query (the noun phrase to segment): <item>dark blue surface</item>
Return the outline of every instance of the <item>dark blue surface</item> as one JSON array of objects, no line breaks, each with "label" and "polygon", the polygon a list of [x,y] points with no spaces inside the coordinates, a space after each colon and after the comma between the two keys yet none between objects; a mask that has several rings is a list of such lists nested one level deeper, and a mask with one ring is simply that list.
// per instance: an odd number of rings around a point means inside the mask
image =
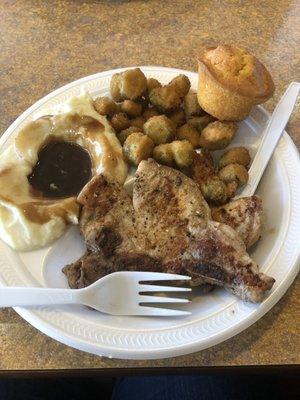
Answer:
[{"label": "dark blue surface", "polygon": [[241,375],[202,375],[175,375],[141,376],[121,378],[74,378],[52,379],[12,379],[0,380],[0,400],[186,400],[248,400],[256,399],[269,400],[278,400],[300,399],[299,384],[299,374],[290,375],[286,374]]},{"label": "dark blue surface", "polygon": [[282,398],[276,380],[265,376],[239,376],[235,377],[229,376],[210,376],[206,375],[182,376],[173,376],[135,377],[124,378],[118,380],[115,386],[112,400],[186,400],[235,400],[270,399],[274,400]]}]

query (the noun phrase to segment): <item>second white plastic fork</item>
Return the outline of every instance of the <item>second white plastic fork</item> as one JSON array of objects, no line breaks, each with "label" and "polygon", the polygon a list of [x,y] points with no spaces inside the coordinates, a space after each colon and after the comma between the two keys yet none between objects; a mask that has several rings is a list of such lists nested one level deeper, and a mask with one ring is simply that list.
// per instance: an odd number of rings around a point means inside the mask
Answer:
[{"label": "second white plastic fork", "polygon": [[[188,292],[192,289],[175,286],[162,286],[150,284],[144,284],[141,282],[156,281],[185,281],[190,280],[190,277],[180,275],[152,272],[143,272],[123,271],[113,273],[106,276],[87,287],[82,289],[59,289],[30,287],[0,287],[0,307],[31,306],[73,304],[82,304],[108,314],[117,315],[163,316],[178,316],[189,315],[191,312],[173,309],[153,307],[158,304],[171,305],[187,303],[190,301],[184,298],[168,297],[162,297],[143,294],[141,293],[156,292]],[[144,303],[151,304],[151,306],[145,306]]]}]

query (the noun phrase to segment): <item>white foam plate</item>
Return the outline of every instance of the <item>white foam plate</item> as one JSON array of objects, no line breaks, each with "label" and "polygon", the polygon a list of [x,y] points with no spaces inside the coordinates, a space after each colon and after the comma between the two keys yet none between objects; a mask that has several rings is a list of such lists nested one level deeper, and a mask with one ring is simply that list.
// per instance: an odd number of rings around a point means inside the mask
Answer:
[{"label": "white foam plate", "polygon": [[[139,359],[151,359],[168,357],[190,353],[215,345],[237,334],[248,327],[264,315],[284,294],[293,281],[299,269],[300,235],[300,165],[299,154],[288,134],[284,132],[260,184],[258,194],[262,196],[266,216],[265,231],[262,238],[251,252],[253,259],[261,266],[261,270],[275,278],[276,282],[268,296],[261,304],[257,305],[244,303],[222,289],[217,289],[207,295],[201,295],[194,288],[192,304],[187,306],[193,314],[184,318],[168,318],[122,317],[105,315],[80,306],[16,308],[17,312],[27,321],[42,332],[59,341],[75,348],[99,355],[118,358]],[[20,286],[67,287],[67,282],[60,269],[66,264],[78,258],[85,249],[76,227],[72,227],[65,235],[52,246],[33,252],[16,253],[0,240],[0,281],[2,285]],[[46,114],[72,96],[80,94],[83,88],[95,96],[108,94],[110,77],[123,69],[119,69],[100,73],[77,80],[47,95],[23,113],[8,129],[0,139],[0,151],[7,147],[25,124],[41,115]],[[270,117],[262,107],[256,107],[249,118],[241,123],[235,139],[231,146],[244,145],[249,148],[253,157],[260,141],[262,131]],[[190,79],[195,90],[197,85],[197,74],[191,72],[168,68],[147,66],[141,68],[145,74],[166,83],[179,73],[185,73]]]}]

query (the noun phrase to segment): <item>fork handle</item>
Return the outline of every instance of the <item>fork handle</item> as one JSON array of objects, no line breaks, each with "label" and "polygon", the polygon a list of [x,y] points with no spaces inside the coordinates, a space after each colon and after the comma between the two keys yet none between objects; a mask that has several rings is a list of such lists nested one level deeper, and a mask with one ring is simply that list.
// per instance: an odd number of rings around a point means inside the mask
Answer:
[{"label": "fork handle", "polygon": [[280,137],[290,117],[297,99],[300,87],[300,83],[296,82],[292,82],[289,86],[277,105],[270,119],[259,147],[251,166],[249,170],[249,180],[247,185],[238,197],[245,197],[254,195],[261,178]]},{"label": "fork handle", "polygon": [[65,289],[26,287],[0,287],[0,308],[4,307],[27,306],[55,305],[68,304],[79,304],[79,294],[80,290],[69,289]]}]

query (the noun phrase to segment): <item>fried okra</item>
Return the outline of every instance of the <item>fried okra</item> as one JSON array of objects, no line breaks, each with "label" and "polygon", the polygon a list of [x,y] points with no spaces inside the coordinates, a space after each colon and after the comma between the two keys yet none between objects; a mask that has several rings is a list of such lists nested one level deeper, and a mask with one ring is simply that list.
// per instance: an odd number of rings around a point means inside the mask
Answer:
[{"label": "fried okra", "polygon": [[115,132],[119,132],[122,130],[126,129],[130,126],[130,122],[126,114],[121,112],[113,115],[110,122],[111,122],[112,127],[117,131]]},{"label": "fried okra", "polygon": [[182,109],[178,109],[168,113],[167,115],[169,119],[173,122],[176,127],[182,126],[186,121],[184,112]]},{"label": "fried okra", "polygon": [[149,99],[152,105],[156,107],[160,110],[164,112],[174,109],[178,108],[180,106],[181,102],[181,97],[173,86],[168,85],[161,87],[157,87],[151,90],[149,94]]},{"label": "fried okra", "polygon": [[209,180],[201,182],[200,187],[202,193],[204,197],[208,202],[216,204],[224,204],[227,200],[227,188],[224,182],[217,177],[219,176],[214,176]]},{"label": "fried okra", "polygon": [[128,136],[135,132],[140,132],[140,128],[134,126],[130,126],[129,128],[123,130],[117,134],[117,136],[122,145],[123,145]]},{"label": "fried okra", "polygon": [[185,141],[174,141],[170,143],[162,144],[159,145],[154,148],[153,155],[154,159],[160,163],[165,165],[172,166],[176,165],[180,168],[188,167],[192,164],[194,155],[194,151],[192,145],[188,141],[184,140]]},{"label": "fried okra", "polygon": [[181,98],[182,98],[187,95],[189,91],[191,86],[189,78],[183,74],[180,74],[171,80],[168,85],[169,86],[174,87],[177,92]]},{"label": "fried okra", "polygon": [[185,114],[187,117],[196,116],[200,116],[204,114],[206,114],[205,113],[198,103],[197,94],[198,93],[189,93],[185,96],[184,101],[184,110]]},{"label": "fried okra", "polygon": [[137,117],[131,120],[130,121],[130,126],[134,126],[140,128],[141,132],[143,130],[143,126],[146,121],[144,117],[142,116],[138,117]]},{"label": "fried okra", "polygon": [[211,154],[209,151],[205,151],[201,150],[201,153],[196,153],[192,164],[192,177],[198,184],[202,181],[206,181],[210,179],[216,175],[213,159]]},{"label": "fried okra", "polygon": [[214,120],[214,119],[212,116],[208,115],[203,115],[205,116],[194,117],[187,119],[187,122],[193,126],[197,129],[200,134],[204,128]]},{"label": "fried okra", "polygon": [[111,96],[114,101],[119,102],[123,100],[123,98],[120,91],[120,84],[121,74],[119,73],[117,73],[113,75],[110,81],[110,92]]},{"label": "fried okra", "polygon": [[96,111],[101,115],[107,115],[109,116],[114,114],[117,110],[117,106],[116,104],[113,100],[108,97],[99,97],[95,99],[93,104]]},{"label": "fried okra", "polygon": [[238,187],[239,187],[246,184],[249,178],[247,169],[242,165],[238,164],[228,164],[223,168],[219,171],[218,176],[219,174],[220,179],[226,183],[232,182],[233,181],[237,183]]},{"label": "fried okra", "polygon": [[230,199],[234,197],[237,189],[238,189],[238,185],[236,181],[231,181],[226,184],[227,190],[227,197]]},{"label": "fried okra", "polygon": [[172,146],[171,148],[170,143],[166,143],[168,144],[161,144],[155,147],[153,151],[153,157],[158,163],[169,166],[174,166],[174,160]]},{"label": "fried okra", "polygon": [[147,88],[149,93],[152,89],[159,87],[161,87],[162,86],[160,82],[157,79],[153,78],[148,78],[147,81]]},{"label": "fried okra", "polygon": [[233,138],[237,130],[237,125],[233,122],[226,122],[216,121],[207,125],[203,130],[200,137],[200,145],[204,148],[210,150],[216,150],[223,149],[229,145]]},{"label": "fried okra", "polygon": [[178,128],[176,132],[176,137],[180,140],[187,140],[192,144],[193,148],[198,148],[200,143],[199,144],[200,135],[196,128],[190,124],[186,123]]},{"label": "fried okra", "polygon": [[121,104],[121,111],[127,114],[129,117],[134,118],[139,116],[142,114],[143,108],[142,104],[135,102],[131,100],[124,100]]},{"label": "fried okra", "polygon": [[195,151],[194,151],[193,147],[190,142],[186,140],[181,140],[183,141],[174,141],[170,144],[172,148],[174,160],[176,164],[179,168],[188,167],[192,164]]},{"label": "fried okra", "polygon": [[141,161],[149,158],[152,154],[154,148],[154,144],[152,140],[146,135],[140,132],[135,132],[128,136],[124,143],[123,148],[124,155],[127,160],[134,165],[138,166]]},{"label": "fried okra", "polygon": [[112,98],[116,101],[121,101],[127,99],[131,100],[135,100],[142,96],[147,89],[147,80],[144,73],[138,68],[127,70],[121,73],[114,74],[110,82],[110,89]]},{"label": "fried okra", "polygon": [[206,200],[210,203],[219,204],[223,204],[227,201],[228,197],[228,192],[226,184],[220,179],[216,173],[213,161],[211,154],[207,151],[201,151],[201,153],[195,153],[192,165],[191,166],[191,176],[194,181],[198,184],[203,195]]},{"label": "fried okra", "polygon": [[229,164],[239,164],[245,166],[247,169],[249,165],[251,160],[249,152],[245,147],[235,147],[226,151],[221,157],[219,161],[219,167],[220,169],[224,167]]},{"label": "fried okra", "polygon": [[143,129],[146,134],[152,139],[155,144],[161,144],[169,142],[174,138],[175,132],[175,128],[173,123],[164,115],[160,115],[152,117],[144,124]]},{"label": "fried okra", "polygon": [[156,109],[152,107],[153,108],[148,108],[144,111],[143,116],[146,120],[150,119],[151,117],[161,115]]}]

